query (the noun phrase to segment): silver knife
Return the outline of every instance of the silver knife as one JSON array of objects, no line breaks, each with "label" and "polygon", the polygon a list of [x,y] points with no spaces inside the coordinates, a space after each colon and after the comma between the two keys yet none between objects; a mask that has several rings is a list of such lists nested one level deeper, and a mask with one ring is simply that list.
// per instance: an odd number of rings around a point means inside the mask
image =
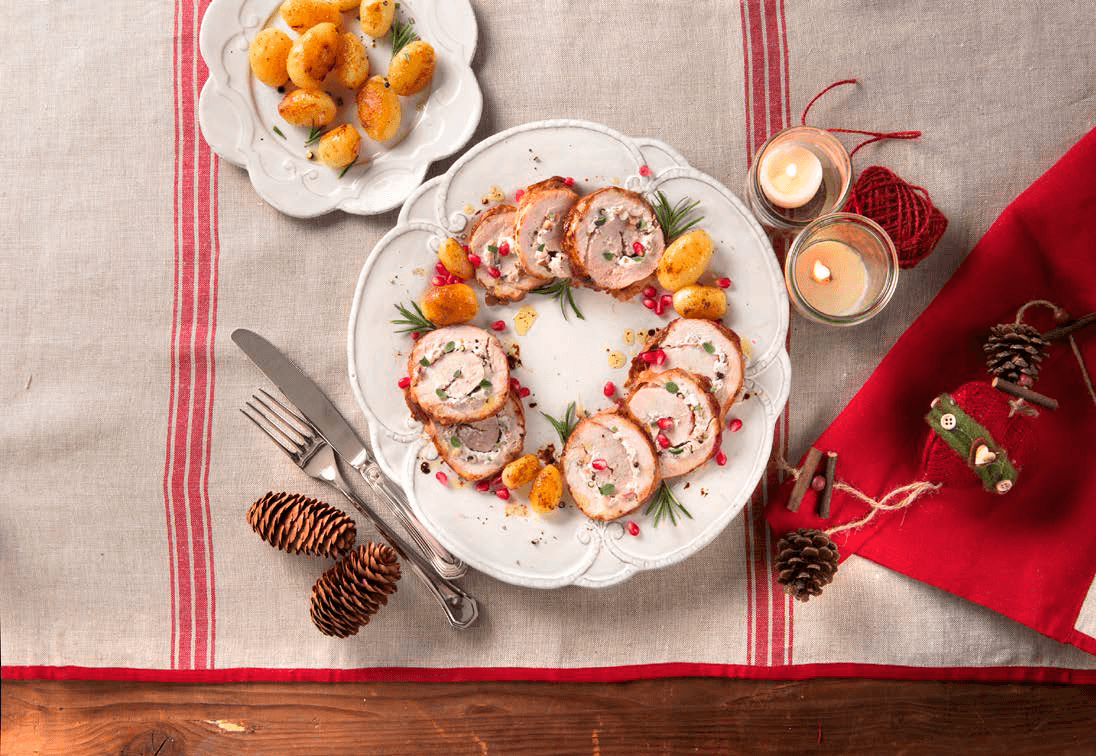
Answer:
[{"label": "silver knife", "polygon": [[424,553],[441,576],[450,579],[457,578],[465,574],[467,567],[433,537],[414,514],[401,488],[384,474],[370,452],[335,406],[317,385],[266,339],[247,329],[236,329],[230,337],[299,410],[343,459],[360,474],[370,488],[382,497],[418,547]]}]

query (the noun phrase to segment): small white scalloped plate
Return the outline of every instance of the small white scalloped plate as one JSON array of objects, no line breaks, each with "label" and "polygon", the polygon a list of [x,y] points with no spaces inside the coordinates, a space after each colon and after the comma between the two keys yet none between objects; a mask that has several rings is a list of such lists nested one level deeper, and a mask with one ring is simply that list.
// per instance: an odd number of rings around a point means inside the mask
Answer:
[{"label": "small white scalloped plate", "polygon": [[[283,95],[253,78],[248,61],[248,44],[265,26],[288,29],[277,15],[279,0],[212,0],[203,18],[200,33],[200,50],[210,72],[198,102],[199,125],[208,144],[224,160],[246,169],[257,193],[280,212],[297,217],[314,217],[339,209],[352,214],[373,215],[398,207],[420,184],[431,162],[455,153],[471,138],[482,113],[482,94],[470,66],[477,40],[476,20],[468,0],[401,0],[400,18],[414,18],[416,33],[434,47],[438,61],[429,90],[410,97],[401,97],[402,123],[397,135],[381,144],[365,137],[357,120],[354,92],[335,88],[330,94],[343,100],[336,123],[351,123],[362,135],[361,155],[370,158],[351,167],[344,175],[305,157],[307,130],[287,124],[278,114],[277,105]],[[388,35],[370,47],[370,38],[362,35],[356,13],[343,13],[343,28],[364,38],[372,74],[386,71],[390,48]],[[273,131],[276,125],[284,137]]]},{"label": "small white scalloped plate", "polygon": [[[652,139],[631,139],[598,124],[569,120],[534,122],[502,132],[473,147],[444,175],[425,183],[404,205],[396,226],[373,248],[360,274],[349,322],[348,356],[351,385],[369,426],[369,439],[383,469],[405,488],[417,514],[439,541],[471,566],[507,583],[546,589],[572,584],[595,587],[619,583],[639,570],[659,568],[684,559],[708,544],[741,511],[764,471],[772,445],[774,426],[790,391],[790,366],[785,346],[789,306],[781,273],[766,235],[741,201],[714,179],[690,167],[676,151]],[[419,299],[433,270],[437,245],[444,236],[461,232],[491,187],[500,187],[511,199],[515,190],[555,174],[575,177],[577,190],[584,193],[615,182],[642,192],[663,191],[672,203],[685,196],[695,199],[716,249],[709,269],[732,278],[726,324],[740,334],[747,348],[746,397],[730,413],[744,422],[740,432],[723,434],[722,448],[730,461],[722,468],[711,462],[672,484],[672,489],[694,518],[655,526],[642,509],[630,516],[640,527],[638,537],[626,536],[621,523],[594,523],[571,504],[547,516],[508,514],[508,504],[450,477],[446,488],[433,477],[442,464],[406,408],[397,382],[405,373],[411,339],[394,331],[395,304]],[[628,368],[610,369],[606,353],[619,349],[630,359],[643,342],[624,344],[624,331],[662,327],[671,316],[658,317],[636,301],[620,302],[605,294],[579,289],[574,296],[586,320],[565,319],[553,299],[532,294],[517,304],[481,308],[473,323],[482,327],[501,317],[508,329],[500,335],[504,346],[517,342],[521,364],[513,373],[533,393],[526,399],[527,451],[560,441],[540,410],[558,417],[572,400],[591,412],[610,405],[601,390],[607,379],[622,385]],[[515,311],[531,303],[539,314],[529,333],[518,337],[511,322]],[[649,178],[638,175],[642,164],[652,169]],[[524,489],[514,494],[512,504],[526,497]]]}]

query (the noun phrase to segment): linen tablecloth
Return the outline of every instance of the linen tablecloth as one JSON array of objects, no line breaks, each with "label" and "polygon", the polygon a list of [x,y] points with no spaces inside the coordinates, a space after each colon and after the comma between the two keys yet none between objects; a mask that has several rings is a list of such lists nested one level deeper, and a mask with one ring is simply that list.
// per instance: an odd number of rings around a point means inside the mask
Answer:
[{"label": "linen tablecloth", "polygon": [[[0,95],[9,119],[2,198],[2,423],[0,429],[0,650],[4,675],[179,679],[611,679],[678,674],[796,677],[825,674],[944,678],[1096,680],[1096,658],[1061,645],[991,612],[853,556],[821,600],[794,606],[772,584],[771,539],[761,517],[766,487],[714,543],[687,561],[605,590],[527,591],[471,573],[463,583],[483,604],[482,620],[470,632],[451,632],[419,584],[403,580],[396,599],[350,641],[325,638],[308,621],[307,595],[324,563],[274,552],[251,533],[242,516],[248,504],[268,490],[294,490],[330,500],[329,492],[300,475],[236,411],[261,380],[226,335],[241,325],[259,330],[309,368],[349,418],[361,425],[346,376],[345,331],[357,270],[396,214],[365,218],[337,213],[307,222],[282,216],[257,197],[245,173],[213,157],[196,127],[195,106],[205,72],[195,41],[205,2],[105,6],[80,0],[63,7],[25,2],[1,33],[8,84]],[[877,162],[927,189],[951,223],[935,255],[903,277],[891,306],[871,323],[853,330],[828,330],[793,316],[789,339],[794,386],[775,447],[795,459],[853,394],[896,338],[936,293],[1001,208],[1093,125],[1096,27],[1088,0],[1041,5],[997,2],[779,2],[775,0],[660,2],[510,0],[506,3],[474,2],[481,35],[474,65],[485,95],[484,115],[474,141],[527,120],[576,116],[674,145],[694,166],[734,188],[742,186],[749,157],[769,133],[793,121],[809,97],[831,81],[855,75],[862,84],[828,93],[810,112],[813,125],[925,131],[920,141],[869,145],[856,156],[858,169]]]}]

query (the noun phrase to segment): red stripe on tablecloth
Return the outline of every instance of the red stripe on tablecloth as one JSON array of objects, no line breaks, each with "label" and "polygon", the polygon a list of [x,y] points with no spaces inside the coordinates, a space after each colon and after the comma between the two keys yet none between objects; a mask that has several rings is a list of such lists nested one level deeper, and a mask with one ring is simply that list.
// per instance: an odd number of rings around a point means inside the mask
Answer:
[{"label": "red stripe on tablecloth", "polygon": [[215,620],[212,553],[212,531],[209,516],[208,487],[214,371],[213,356],[216,297],[216,234],[213,191],[214,161],[206,143],[198,137],[195,108],[198,92],[208,73],[197,54],[198,23],[207,2],[180,0],[175,6],[174,91],[175,143],[174,147],[175,217],[173,320],[169,352],[171,367],[167,446],[165,462],[165,505],[167,510],[171,568],[171,664],[176,669],[203,669],[213,665],[212,637]]},{"label": "red stripe on tablecloth", "polygon": [[[752,156],[770,134],[785,127],[789,110],[788,95],[786,31],[781,0],[742,0],[740,4],[743,26],[744,78],[745,85],[747,162]],[[770,533],[762,515],[768,496],[768,483],[764,482],[747,504],[744,525],[747,553],[747,663],[759,665],[780,665],[790,660],[791,618],[789,601],[776,586],[772,562],[773,546]],[[787,409],[776,423],[773,447],[782,454],[786,447]]]},{"label": "red stripe on tablecloth", "polygon": [[0,666],[0,678],[66,680],[73,679],[158,682],[218,683],[251,682],[471,682],[496,681],[612,682],[675,677],[721,677],[774,680],[798,680],[823,677],[866,678],[892,680],[932,680],[1096,684],[1096,671],[1051,667],[1000,666],[988,667],[923,667],[842,663],[759,666],[680,663],[560,669],[520,667],[462,668],[377,668],[331,669],[231,668],[212,670],[184,670],[43,666]]}]

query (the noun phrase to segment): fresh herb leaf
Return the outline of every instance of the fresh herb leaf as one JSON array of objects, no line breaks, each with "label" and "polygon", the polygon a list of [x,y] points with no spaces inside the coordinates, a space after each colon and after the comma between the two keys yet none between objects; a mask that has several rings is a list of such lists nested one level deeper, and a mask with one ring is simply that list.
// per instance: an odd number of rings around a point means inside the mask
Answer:
[{"label": "fresh herb leaf", "polygon": [[487,247],[488,251],[489,251],[493,254],[497,254],[498,252],[498,246],[493,244],[489,244]]},{"label": "fresh herb leaf", "polygon": [[663,482],[645,510],[645,514],[654,515],[653,527],[657,527],[661,520],[668,517],[675,527],[677,523],[677,515],[682,514],[692,520],[692,516],[682,504],[675,497],[667,484]]},{"label": "fresh herb leaf", "polygon": [[477,389],[478,388],[482,390],[489,390],[492,386],[491,382],[485,378],[477,385]]},{"label": "fresh herb leaf", "polygon": [[461,447],[461,442],[457,435],[450,435],[449,441],[450,445],[455,448]]},{"label": "fresh herb leaf", "polygon": [[338,178],[342,178],[348,171],[358,163],[358,159],[356,157],[355,160],[349,164],[342,168],[342,169],[338,175]]},{"label": "fresh herb leaf", "polygon": [[391,44],[392,42],[391,56],[394,58],[399,51],[408,44],[418,39],[417,35],[412,27],[411,23],[404,23],[397,20],[392,22],[391,29]]},{"label": "fresh herb leaf", "polygon": [[602,214],[594,221],[594,225],[597,227],[604,225],[608,220],[606,216],[604,215],[604,211],[602,211]]},{"label": "fresh herb leaf", "polygon": [[584,316],[575,303],[572,292],[569,279],[559,279],[555,281],[532,290],[532,293],[541,295],[552,296],[559,303],[561,311],[566,319],[568,313],[567,308],[570,307],[578,318],[585,320]]},{"label": "fresh herb leaf", "polygon": [[545,245],[542,243],[537,246],[537,251],[543,251]]},{"label": "fresh herb leaf", "polygon": [[615,494],[615,485],[611,483],[601,485],[598,489],[600,494],[604,496],[609,496]]},{"label": "fresh herb leaf", "polygon": [[435,392],[439,399],[443,400],[448,399],[448,395],[446,391],[442,388],[438,388]]},{"label": "fresh herb leaf", "polygon": [[603,252],[603,258],[609,261],[611,261],[614,259],[614,255],[612,253],[608,252]]},{"label": "fresh herb leaf", "polygon": [[436,329],[436,326],[425,317],[417,303],[413,302],[411,304],[412,311],[402,304],[396,304],[395,306],[402,318],[389,321],[392,324],[405,327],[397,329],[397,333],[414,333],[422,335]]},{"label": "fresh herb leaf", "polygon": [[714,345],[710,342],[706,341],[702,343],[702,349],[709,354],[713,354],[715,350]]},{"label": "fresh herb leaf", "polygon": [[462,371],[459,369],[454,372],[453,377],[454,379],[458,379],[462,377]]},{"label": "fresh herb leaf", "polygon": [[430,363],[429,359],[424,357],[424,358],[420,359],[419,364],[424,367],[429,367]]},{"label": "fresh herb leaf", "polygon": [[325,132],[323,128],[313,125],[303,145],[308,146],[319,140],[320,138]]},{"label": "fresh herb leaf", "polygon": [[284,139],[286,138],[285,134],[283,133],[277,125],[273,125],[272,129],[275,134]]},{"label": "fresh herb leaf", "polygon": [[668,451],[672,454],[676,456],[682,454],[684,450],[681,446],[673,446],[668,448]]},{"label": "fresh herb leaf", "polygon": [[443,352],[446,353],[450,353],[454,351],[455,347],[455,341],[449,341],[444,345]]},{"label": "fresh herb leaf", "polygon": [[699,204],[699,201],[690,201],[688,197],[682,198],[672,207],[662,191],[656,192],[657,201],[653,208],[657,219],[662,229],[667,245],[675,238],[696,225],[704,218],[699,215],[693,216],[692,213]]},{"label": "fresh herb leaf", "polygon": [[672,394],[677,394],[679,390],[678,386],[675,382],[671,381],[667,381],[664,386],[667,391]]},{"label": "fresh herb leaf", "polygon": [[544,412],[539,413],[553,426],[560,438],[562,443],[565,443],[578,422],[574,416],[575,412],[575,402],[571,402],[568,406],[562,419],[557,419]]}]

